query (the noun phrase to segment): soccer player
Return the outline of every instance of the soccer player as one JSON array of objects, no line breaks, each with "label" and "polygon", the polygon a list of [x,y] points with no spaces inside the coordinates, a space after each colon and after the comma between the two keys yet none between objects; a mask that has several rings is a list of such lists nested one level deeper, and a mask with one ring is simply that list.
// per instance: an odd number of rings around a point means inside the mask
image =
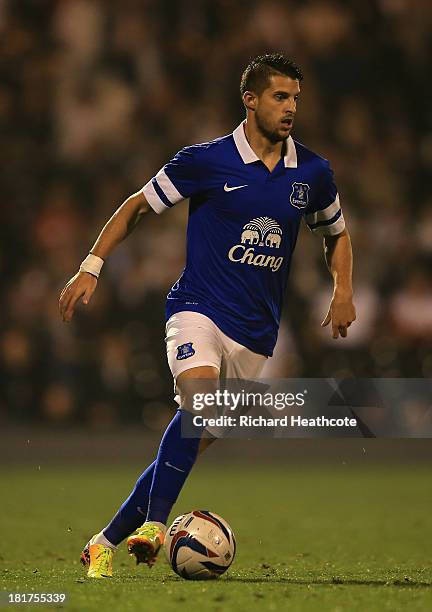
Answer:
[{"label": "soccer player", "polygon": [[126,538],[129,552],[140,562],[153,565],[163,542],[168,516],[198,456],[211,441],[206,437],[181,437],[181,419],[191,420],[191,400],[187,390],[190,379],[216,381],[225,378],[253,379],[259,375],[276,342],[284,293],[300,223],[303,218],[313,233],[323,235],[326,261],[334,282],[334,291],[323,326],[331,324],[333,338],[346,337],[348,328],[355,318],[352,287],[352,250],[332,172],[328,162],[293,139],[290,134],[295,119],[302,75],[298,67],[279,53],[256,57],[246,68],[241,79],[240,90],[247,117],[231,134],[212,141],[183,148],[139,191],[127,198],[106,224],[75,276],[67,283],[60,296],[59,306],[63,321],[71,321],[78,299],[87,305],[95,289],[104,260],[150,209],[161,215],[182,200],[190,198],[185,269],[168,294],[166,336],[168,362],[175,382],[179,409],[163,435],[156,459],[141,475],[130,495],[107,526],[92,538],[83,550],[82,561],[88,568],[88,577],[100,578],[112,575],[112,558],[118,544]]}]

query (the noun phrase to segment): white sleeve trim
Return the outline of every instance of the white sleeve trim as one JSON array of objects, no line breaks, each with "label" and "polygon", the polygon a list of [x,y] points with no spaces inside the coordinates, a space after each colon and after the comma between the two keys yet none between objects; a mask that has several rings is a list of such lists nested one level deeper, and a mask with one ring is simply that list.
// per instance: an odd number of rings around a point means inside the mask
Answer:
[{"label": "white sleeve trim", "polygon": [[336,235],[342,232],[345,228],[345,223],[344,218],[342,212],[340,216],[334,223],[329,225],[325,225],[319,226],[313,229],[312,228],[312,232],[323,236],[329,236]]},{"label": "white sleeve trim", "polygon": [[339,195],[337,193],[335,201],[322,210],[317,211],[306,215],[306,221],[309,225],[313,225],[319,222],[328,220],[335,216],[339,209],[340,205]]},{"label": "white sleeve trim", "polygon": [[144,186],[141,190],[143,193],[147,201],[153,209],[159,215],[167,210],[169,207],[164,204],[156,192],[156,189],[153,187],[152,182],[153,179],[150,179]]},{"label": "white sleeve trim", "polygon": [[165,205],[158,195],[152,184],[152,179],[141,189],[147,201],[154,211],[158,214],[162,213],[170,207]]},{"label": "white sleeve trim", "polygon": [[155,177],[159,186],[169,200],[171,204],[175,204],[184,199],[185,199],[176,188],[172,182],[166,174],[163,168],[162,168]]}]

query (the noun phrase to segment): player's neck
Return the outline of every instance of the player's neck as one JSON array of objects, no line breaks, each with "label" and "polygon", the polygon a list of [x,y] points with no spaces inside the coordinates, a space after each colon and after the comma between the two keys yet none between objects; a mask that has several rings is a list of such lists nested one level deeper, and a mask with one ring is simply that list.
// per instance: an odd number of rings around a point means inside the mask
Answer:
[{"label": "player's neck", "polygon": [[255,153],[268,168],[271,172],[279,161],[282,155],[283,141],[275,143],[272,142],[261,133],[251,120],[245,122],[244,126],[245,134],[250,146]]}]

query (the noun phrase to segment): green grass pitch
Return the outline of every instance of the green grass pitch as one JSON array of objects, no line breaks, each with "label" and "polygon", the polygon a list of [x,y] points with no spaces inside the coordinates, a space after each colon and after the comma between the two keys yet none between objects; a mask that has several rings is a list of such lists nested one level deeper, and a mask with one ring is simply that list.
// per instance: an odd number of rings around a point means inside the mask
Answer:
[{"label": "green grass pitch", "polygon": [[[221,579],[210,582],[185,581],[176,576],[162,557],[152,570],[135,566],[122,545],[114,560],[115,577],[111,580],[88,581],[78,561],[81,548],[93,533],[103,527],[130,489],[140,471],[139,467],[88,466],[57,468],[47,466],[25,466],[1,471],[2,505],[0,564],[3,590],[15,592],[67,592],[65,610],[82,612],[106,610],[191,611],[320,610],[343,611],[432,610],[432,532],[431,528],[432,492],[430,469],[426,466],[311,466],[298,469],[293,467],[222,464],[218,467],[205,461],[195,468],[171,517],[193,508],[210,509],[223,516],[232,526],[237,536],[238,552],[233,566]],[[36,609],[41,607],[20,605],[6,609]]]}]

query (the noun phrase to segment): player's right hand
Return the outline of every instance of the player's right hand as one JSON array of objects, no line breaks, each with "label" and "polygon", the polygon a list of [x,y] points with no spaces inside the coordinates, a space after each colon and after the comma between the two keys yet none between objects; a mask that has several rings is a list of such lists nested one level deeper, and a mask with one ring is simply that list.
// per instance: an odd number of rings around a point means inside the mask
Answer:
[{"label": "player's right hand", "polygon": [[64,322],[70,322],[73,316],[75,307],[79,299],[82,297],[82,303],[86,305],[88,304],[96,288],[97,282],[97,278],[88,272],[79,272],[71,278],[65,286],[60,295],[59,302],[59,308],[61,317]]}]

